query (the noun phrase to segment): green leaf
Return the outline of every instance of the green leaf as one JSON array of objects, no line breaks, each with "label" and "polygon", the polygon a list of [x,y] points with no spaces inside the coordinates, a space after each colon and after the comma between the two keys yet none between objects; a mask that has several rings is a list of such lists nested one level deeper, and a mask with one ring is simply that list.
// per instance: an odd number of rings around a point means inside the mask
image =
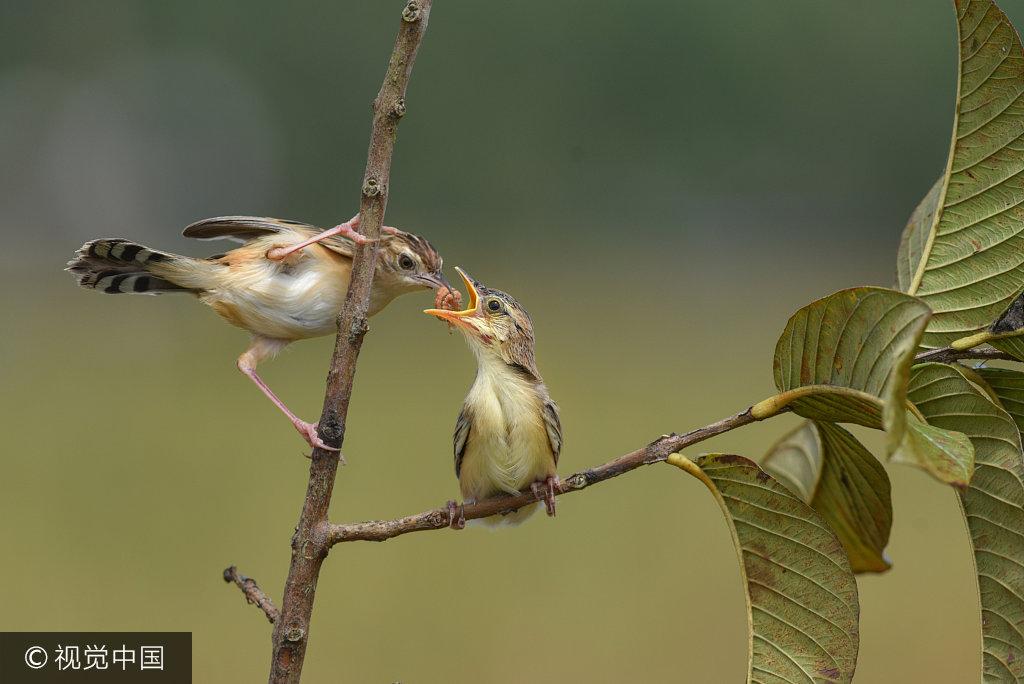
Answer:
[{"label": "green leaf", "polygon": [[904,292],[909,292],[916,274],[921,264],[927,244],[928,237],[934,224],[935,214],[944,186],[945,178],[939,178],[913,212],[903,232],[898,252],[897,265],[897,281],[899,289]]},{"label": "green leaf", "polygon": [[[810,385],[828,385],[853,389],[878,397],[883,396],[890,377],[897,368],[912,359],[918,338],[928,323],[929,308],[918,299],[892,290],[874,287],[860,287],[840,291],[804,307],[792,316],[777,344],[774,362],[775,385],[782,392]],[[887,391],[902,394],[902,388],[889,386]]]},{"label": "green leaf", "polygon": [[926,347],[939,347],[988,327],[1024,289],[1024,144],[1024,49],[1014,27],[992,0],[955,0],[959,41],[958,87],[953,139],[945,173],[914,212],[903,235],[897,269],[901,289],[924,300],[934,313],[921,344]]},{"label": "green leaf", "polygon": [[[1024,465],[1022,459],[1020,431],[1015,420],[980,387],[971,382],[970,375],[953,365],[929,363],[914,367],[910,380],[909,397],[933,425],[966,433],[975,446],[976,470],[969,487],[960,493],[960,501],[970,531],[982,607],[984,681],[1024,681],[1024,515]],[[981,377],[992,380],[996,395],[1013,394],[1013,402],[1024,401],[1024,373],[982,370]]]},{"label": "green leaf", "polygon": [[1024,373],[1015,370],[995,368],[980,368],[974,370],[977,374],[988,386],[999,399],[1002,406],[1014,420],[1019,430],[1024,434]]},{"label": "green leaf", "polygon": [[698,478],[708,487],[724,512],[741,562],[741,571],[746,589],[750,633],[748,682],[850,682],[853,678],[859,645],[859,603],[856,583],[840,541],[816,512],[746,457],[727,455],[705,455],[694,461],[675,453],[667,461]]},{"label": "green leaf", "polygon": [[944,483],[966,486],[973,469],[973,446],[964,435],[928,426],[906,402],[906,382],[916,349],[930,317],[928,307],[915,297],[884,288],[862,287],[838,292],[802,308],[789,321],[777,345],[774,362],[775,383],[781,393],[752,407],[752,414],[759,420],[787,409],[809,419],[824,422],[852,423],[886,431],[888,457],[894,461],[918,466]]},{"label": "green leaf", "polygon": [[807,421],[777,443],[760,463],[762,467],[820,514],[836,534],[845,549],[854,572],[885,572],[892,565],[884,554],[892,525],[891,488],[885,469],[873,455],[848,431],[832,423],[818,423]]},{"label": "green leaf", "polygon": [[900,446],[891,456],[891,462],[917,466],[925,470],[942,482],[959,487],[966,487],[970,481],[974,471],[974,448],[969,439],[962,433],[933,426],[908,415],[907,427]]},{"label": "green leaf", "polygon": [[1024,361],[1024,335],[995,339],[989,341],[990,345],[1006,353],[1011,355],[1018,360]]}]

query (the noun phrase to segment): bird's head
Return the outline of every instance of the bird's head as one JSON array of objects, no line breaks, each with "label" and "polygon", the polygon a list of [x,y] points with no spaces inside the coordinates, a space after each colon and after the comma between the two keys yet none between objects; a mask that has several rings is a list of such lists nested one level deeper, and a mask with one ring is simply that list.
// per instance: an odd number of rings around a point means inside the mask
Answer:
[{"label": "bird's head", "polygon": [[424,288],[436,289],[451,287],[442,272],[443,259],[431,244],[425,239],[413,234],[398,230],[394,234],[384,235],[378,257],[378,277],[386,281],[395,289],[403,292]]},{"label": "bird's head", "polygon": [[468,304],[464,310],[428,309],[424,311],[455,326],[464,334],[470,346],[480,357],[498,357],[508,365],[517,367],[537,376],[534,354],[535,341],[532,321],[527,311],[512,297],[505,292],[489,288],[475,280],[460,268],[456,268],[468,291]]}]

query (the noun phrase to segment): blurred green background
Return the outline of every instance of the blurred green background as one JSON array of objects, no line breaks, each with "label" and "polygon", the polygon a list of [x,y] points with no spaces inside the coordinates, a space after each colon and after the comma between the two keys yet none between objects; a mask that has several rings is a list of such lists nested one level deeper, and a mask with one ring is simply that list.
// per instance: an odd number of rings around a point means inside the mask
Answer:
[{"label": "blurred green background", "polygon": [[[892,283],[899,229],[945,164],[955,88],[954,13],[945,2],[669,2],[437,2],[413,78],[395,157],[388,222],[431,237],[448,261],[517,296],[535,317],[540,367],[564,415],[563,475],[606,460],[672,430],[682,431],[736,412],[770,394],[772,347],[790,312],[843,286]],[[196,256],[221,248],[180,238],[181,227],[204,216],[238,213],[280,216],[329,225],[356,212],[371,109],[395,34],[402,2],[12,2],[0,3],[0,287],[4,334],[0,336],[0,549],[0,630],[192,630],[196,682],[261,681],[269,665],[269,626],[219,574],[233,562],[278,599],[307,475],[302,441],[233,365],[247,338],[187,297],[106,297],[77,289],[61,268],[79,244],[97,236],[123,236]],[[561,502],[556,521],[538,516],[519,528],[436,533],[336,547],[321,576],[305,674],[308,682],[741,682],[746,668],[745,613],[734,552],[722,516],[701,484],[669,468],[653,466]],[[392,517],[436,506],[456,495],[450,432],[475,368],[462,340],[420,313],[429,296],[406,296],[374,319],[362,355],[332,516],[338,521]],[[859,682],[977,682],[980,665],[979,617],[968,542],[953,494],[914,470],[893,467],[892,572],[863,578]],[[268,382],[306,419],[318,415],[332,340],[299,343],[264,369]],[[758,457],[795,421],[785,418],[730,433],[700,447]],[[1012,19],[1024,20],[1021,2],[1005,0]]]}]

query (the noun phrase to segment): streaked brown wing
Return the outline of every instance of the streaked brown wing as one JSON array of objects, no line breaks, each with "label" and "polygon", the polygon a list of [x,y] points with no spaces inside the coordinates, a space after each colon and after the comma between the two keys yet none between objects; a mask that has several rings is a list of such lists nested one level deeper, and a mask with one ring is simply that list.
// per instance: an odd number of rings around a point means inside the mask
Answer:
[{"label": "streaked brown wing", "polygon": [[185,237],[203,240],[229,239],[244,243],[257,237],[286,232],[300,232],[311,236],[321,231],[315,226],[301,222],[265,217],[241,216],[220,216],[197,221],[184,229],[183,233]]},{"label": "streaked brown wing", "polygon": [[471,429],[471,416],[468,406],[464,405],[457,419],[454,436],[455,474],[459,478],[463,458]]},{"label": "streaked brown wing", "polygon": [[562,447],[562,428],[560,422],[559,410],[556,404],[552,400],[548,400],[544,403],[543,414],[545,425],[555,464],[557,465]]}]

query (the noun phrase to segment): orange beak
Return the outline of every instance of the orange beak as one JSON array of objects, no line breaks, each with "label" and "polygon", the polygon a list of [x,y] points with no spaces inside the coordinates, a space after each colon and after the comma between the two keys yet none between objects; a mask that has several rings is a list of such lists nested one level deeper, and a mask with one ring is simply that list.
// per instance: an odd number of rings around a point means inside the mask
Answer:
[{"label": "orange beak", "polygon": [[466,309],[459,311],[453,311],[445,309],[425,309],[424,313],[434,316],[449,323],[465,327],[470,327],[467,319],[477,314],[478,298],[478,294],[471,278],[460,268],[456,266],[455,270],[457,271],[466,287],[469,299]]}]

